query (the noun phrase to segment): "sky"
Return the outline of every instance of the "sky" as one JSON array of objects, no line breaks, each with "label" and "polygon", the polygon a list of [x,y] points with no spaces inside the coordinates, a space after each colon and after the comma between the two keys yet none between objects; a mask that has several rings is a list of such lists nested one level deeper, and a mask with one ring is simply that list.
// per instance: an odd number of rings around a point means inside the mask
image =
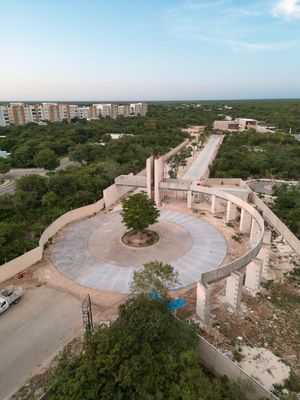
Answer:
[{"label": "sky", "polygon": [[300,0],[0,0],[0,101],[15,100],[56,100],[61,101],[76,100],[80,101],[99,100],[193,100],[267,98],[300,98]]}]

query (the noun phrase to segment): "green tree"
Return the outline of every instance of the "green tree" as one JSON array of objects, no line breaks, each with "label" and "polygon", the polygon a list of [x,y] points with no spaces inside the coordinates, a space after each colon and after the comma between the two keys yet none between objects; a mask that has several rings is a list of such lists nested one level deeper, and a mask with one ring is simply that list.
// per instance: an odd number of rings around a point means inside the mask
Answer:
[{"label": "green tree", "polygon": [[4,174],[10,170],[11,166],[10,161],[8,159],[4,158],[0,158],[0,175],[3,174]]},{"label": "green tree", "polygon": [[122,221],[127,228],[137,232],[141,232],[147,229],[151,225],[157,222],[160,212],[156,207],[154,202],[145,192],[141,192],[132,195],[122,200]]},{"label": "green tree", "polygon": [[46,169],[49,170],[54,170],[59,164],[58,159],[54,151],[50,149],[43,149],[38,152],[34,157],[34,162],[37,167],[41,167]]},{"label": "green tree", "polygon": [[153,261],[148,263],[144,264],[144,268],[139,271],[135,271],[131,285],[131,292],[136,294],[139,293],[148,293],[152,291],[158,292],[162,296],[165,298],[168,296],[168,291],[174,288],[178,282],[178,273],[174,271],[173,267],[169,264],[164,264],[161,262]]},{"label": "green tree", "polygon": [[81,400],[210,400],[230,399],[235,400],[243,400],[245,397],[238,385],[227,380],[206,375],[202,367],[197,347],[197,338],[196,333],[187,323],[177,320],[167,309],[164,303],[153,300],[143,294],[129,299],[119,307],[119,319],[110,327],[97,327],[89,338],[84,341],[82,350],[79,354],[69,348],[62,353],[49,379],[46,391],[48,400],[60,400],[64,399]]}]

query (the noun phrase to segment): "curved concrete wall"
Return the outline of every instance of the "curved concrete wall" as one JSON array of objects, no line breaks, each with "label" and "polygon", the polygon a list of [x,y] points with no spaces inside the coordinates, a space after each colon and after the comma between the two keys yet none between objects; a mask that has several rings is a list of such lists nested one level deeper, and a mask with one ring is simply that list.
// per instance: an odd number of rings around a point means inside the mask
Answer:
[{"label": "curved concrete wall", "polygon": [[74,221],[82,219],[92,215],[98,212],[104,208],[104,200],[102,199],[96,203],[75,209],[64,214],[58,218],[50,225],[46,229],[41,236],[39,242],[39,246],[8,262],[0,266],[0,283],[6,280],[11,278],[16,275],[20,272],[33,265],[42,259],[43,255],[44,246],[48,240],[52,237],[62,228],[68,224]]},{"label": "curved concrete wall", "polygon": [[262,247],[264,231],[264,221],[260,214],[257,212],[253,206],[241,199],[231,194],[219,190],[206,187],[192,185],[190,188],[191,191],[195,193],[202,193],[213,196],[213,195],[221,199],[231,202],[251,215],[251,217],[255,219],[258,224],[260,228],[260,236],[258,241],[253,248],[245,254],[239,258],[231,262],[226,264],[215,270],[203,273],[201,277],[202,284],[211,283],[222,279],[230,275],[232,272],[237,271],[250,263],[252,259],[256,257]]}]

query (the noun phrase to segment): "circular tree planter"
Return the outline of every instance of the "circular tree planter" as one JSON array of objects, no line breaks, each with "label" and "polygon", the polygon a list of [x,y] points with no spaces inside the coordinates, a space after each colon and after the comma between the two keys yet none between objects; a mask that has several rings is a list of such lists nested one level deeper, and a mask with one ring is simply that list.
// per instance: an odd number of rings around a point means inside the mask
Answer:
[{"label": "circular tree planter", "polygon": [[128,246],[137,248],[148,247],[153,245],[159,241],[159,236],[156,232],[149,230],[145,230],[140,232],[134,231],[125,232],[121,238],[122,243],[123,243]]}]

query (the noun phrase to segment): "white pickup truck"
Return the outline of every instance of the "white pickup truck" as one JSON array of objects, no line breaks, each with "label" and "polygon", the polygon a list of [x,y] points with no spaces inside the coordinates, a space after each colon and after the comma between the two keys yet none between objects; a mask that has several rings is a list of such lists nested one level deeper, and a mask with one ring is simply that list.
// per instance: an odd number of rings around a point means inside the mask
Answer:
[{"label": "white pickup truck", "polygon": [[21,298],[23,294],[23,292],[22,288],[14,288],[14,286],[9,286],[7,287],[1,291],[0,296],[0,314],[2,313],[9,308],[12,304],[16,304]]}]

